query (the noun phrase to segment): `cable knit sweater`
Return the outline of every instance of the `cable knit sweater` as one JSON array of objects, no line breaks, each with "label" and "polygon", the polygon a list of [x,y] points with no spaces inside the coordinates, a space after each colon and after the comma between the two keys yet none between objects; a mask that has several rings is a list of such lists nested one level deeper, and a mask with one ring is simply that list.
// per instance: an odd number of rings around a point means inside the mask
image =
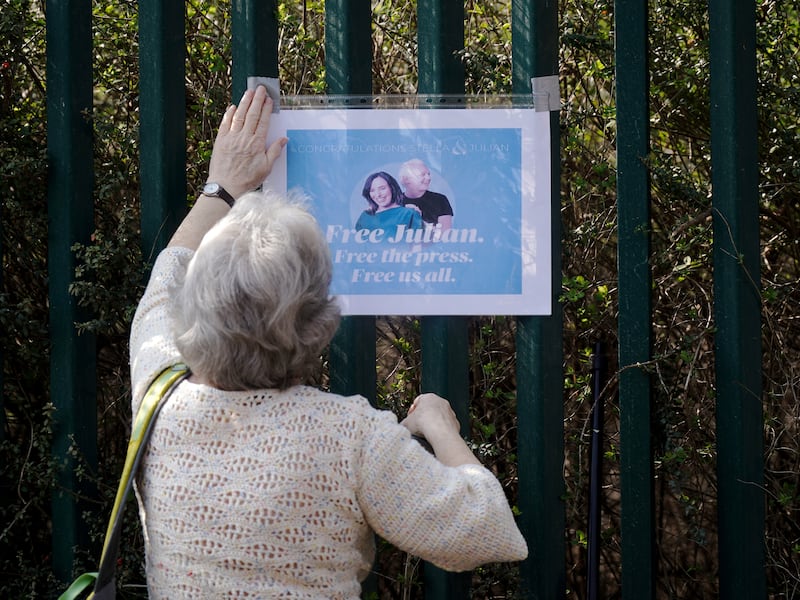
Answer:
[{"label": "cable knit sweater", "polygon": [[[528,552],[498,480],[486,469],[476,465],[444,466],[419,446],[391,412],[373,409],[363,397],[342,397],[302,385],[288,389],[227,392],[187,381],[180,384],[161,413],[152,436],[137,487],[141,522],[144,530],[149,595],[151,599],[256,598],[357,599],[374,557],[374,532],[400,548],[448,570],[468,570],[486,562],[522,560]],[[150,381],[164,368],[181,360],[173,341],[169,313],[169,285],[191,256],[191,250],[170,247],[158,256],[149,285],[134,318],[131,337],[132,407],[136,411]]]}]

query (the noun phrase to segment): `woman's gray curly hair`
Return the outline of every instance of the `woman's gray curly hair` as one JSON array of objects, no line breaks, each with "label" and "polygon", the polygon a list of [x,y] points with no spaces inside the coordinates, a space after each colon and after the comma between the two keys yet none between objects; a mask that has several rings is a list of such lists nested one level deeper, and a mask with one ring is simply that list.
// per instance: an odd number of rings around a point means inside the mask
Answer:
[{"label": "woman's gray curly hair", "polygon": [[318,362],[320,354],[334,335],[340,320],[339,308],[329,293],[332,271],[330,253],[320,228],[299,196],[284,197],[270,192],[252,192],[238,199],[233,209],[207,233],[189,263],[183,280],[177,282],[173,304],[177,348],[188,366],[205,377],[216,387],[227,390],[244,390],[288,387],[307,375]]}]

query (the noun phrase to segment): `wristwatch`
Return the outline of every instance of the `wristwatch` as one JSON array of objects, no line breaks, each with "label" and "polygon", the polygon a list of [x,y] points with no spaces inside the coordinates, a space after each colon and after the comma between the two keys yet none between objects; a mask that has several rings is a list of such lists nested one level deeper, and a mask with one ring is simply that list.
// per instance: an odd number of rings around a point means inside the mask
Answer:
[{"label": "wristwatch", "polygon": [[218,197],[227,203],[231,208],[234,206],[235,200],[233,196],[219,184],[215,182],[207,182],[204,186],[202,192],[203,195],[211,197]]}]

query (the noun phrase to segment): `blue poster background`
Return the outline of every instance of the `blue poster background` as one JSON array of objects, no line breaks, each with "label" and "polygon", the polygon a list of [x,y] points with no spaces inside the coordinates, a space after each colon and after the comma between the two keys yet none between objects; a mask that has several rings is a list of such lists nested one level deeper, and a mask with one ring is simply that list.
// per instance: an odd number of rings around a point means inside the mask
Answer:
[{"label": "blue poster background", "polygon": [[[498,294],[520,294],[522,289],[521,242],[521,177],[522,136],[520,128],[399,129],[289,129],[286,133],[290,141],[287,147],[287,189],[300,188],[311,200],[311,209],[328,238],[334,263],[334,277],[331,287],[333,295]],[[429,189],[446,195],[453,209],[453,229],[435,241],[429,237],[396,240],[393,230],[360,237],[352,227],[368,203],[361,194],[365,179],[375,171],[386,171],[398,180],[401,163],[413,158],[422,159],[431,171],[432,180]]]}]

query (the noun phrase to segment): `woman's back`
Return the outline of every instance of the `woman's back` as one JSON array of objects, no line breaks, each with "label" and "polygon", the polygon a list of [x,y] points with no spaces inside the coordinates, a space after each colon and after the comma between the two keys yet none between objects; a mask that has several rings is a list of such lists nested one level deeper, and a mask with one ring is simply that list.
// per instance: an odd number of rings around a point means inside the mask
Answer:
[{"label": "woman's back", "polygon": [[364,400],[334,396],[302,385],[285,391],[226,392],[184,381],[164,408],[152,437],[140,489],[146,518],[145,533],[149,541],[148,579],[150,590],[165,598],[223,597],[234,588],[253,597],[279,597],[358,598],[360,580],[365,576],[373,560],[373,537],[358,502],[358,482],[363,440],[361,425],[370,426],[372,411]]}]

